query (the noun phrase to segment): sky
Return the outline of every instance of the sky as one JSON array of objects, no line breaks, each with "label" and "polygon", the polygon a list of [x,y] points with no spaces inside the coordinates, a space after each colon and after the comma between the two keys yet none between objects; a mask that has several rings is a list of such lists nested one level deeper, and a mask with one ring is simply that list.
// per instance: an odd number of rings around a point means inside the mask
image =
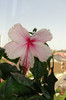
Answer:
[{"label": "sky", "polygon": [[50,41],[48,43],[51,49],[57,50],[61,50],[62,49],[66,50],[66,0],[0,0],[0,27],[1,43],[2,48],[8,41],[8,32],[11,27],[15,24],[19,23],[29,31],[32,31],[36,26],[37,30],[45,28],[45,29],[49,29],[53,36],[53,39]]}]

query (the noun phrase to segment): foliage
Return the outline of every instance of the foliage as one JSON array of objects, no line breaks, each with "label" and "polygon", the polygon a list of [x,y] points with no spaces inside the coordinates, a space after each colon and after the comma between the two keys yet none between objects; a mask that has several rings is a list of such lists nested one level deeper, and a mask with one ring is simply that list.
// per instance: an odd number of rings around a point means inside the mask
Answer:
[{"label": "foliage", "polygon": [[59,92],[57,96],[57,92],[54,96],[54,100],[66,100],[66,89],[65,91],[62,96]]},{"label": "foliage", "polygon": [[[5,50],[2,48],[0,48],[1,55],[0,56],[0,60],[3,57],[7,59],[7,60],[11,62],[11,64],[7,63],[9,62],[0,63],[0,78],[5,79],[3,80],[6,80],[1,83],[0,84],[0,100],[53,100],[53,97],[55,92],[54,87],[55,83],[57,80],[55,76],[54,75],[54,71],[53,73],[54,64],[52,68],[50,66],[50,61],[53,57],[54,56],[49,57],[49,58],[46,62],[42,62],[40,61],[36,58],[34,58],[35,64],[34,62],[34,67],[30,69],[32,77],[32,79],[29,74],[26,78],[24,71],[24,69],[21,69],[23,70],[20,69],[24,67],[19,65],[21,64],[18,65],[19,66],[19,70],[17,67],[17,65],[19,62],[19,58],[12,60],[7,57],[5,53]],[[16,64],[12,65],[12,62]],[[49,73],[51,69],[51,73],[49,75]],[[48,67],[48,71],[47,69]]]}]

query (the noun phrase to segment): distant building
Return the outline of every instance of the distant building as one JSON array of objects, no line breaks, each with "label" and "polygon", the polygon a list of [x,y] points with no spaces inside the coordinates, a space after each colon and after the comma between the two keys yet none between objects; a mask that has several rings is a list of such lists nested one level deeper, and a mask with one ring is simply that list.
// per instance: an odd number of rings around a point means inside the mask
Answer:
[{"label": "distant building", "polygon": [[[66,70],[66,54],[62,52],[58,52],[54,53],[54,71],[56,74],[65,72]],[[53,63],[52,62],[51,60],[51,67]]]}]

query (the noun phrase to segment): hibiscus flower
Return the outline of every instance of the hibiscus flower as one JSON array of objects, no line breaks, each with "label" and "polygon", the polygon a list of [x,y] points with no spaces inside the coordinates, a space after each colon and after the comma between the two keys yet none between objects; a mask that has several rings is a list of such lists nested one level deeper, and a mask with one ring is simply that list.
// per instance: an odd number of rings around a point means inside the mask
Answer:
[{"label": "hibiscus flower", "polygon": [[38,58],[41,62],[43,62],[47,60],[50,55],[51,57],[51,52],[50,48],[46,45],[43,43],[47,43],[46,42],[51,40],[52,38],[52,36],[50,32],[46,29],[42,29],[38,31],[34,34],[31,36],[27,30],[23,27],[22,26],[21,24],[16,24],[15,26],[10,29],[8,34],[12,41],[6,44],[4,48],[5,48],[5,53],[6,51],[7,55],[10,59],[14,59],[20,57],[21,61],[20,60],[20,64],[26,68],[26,71],[30,66],[32,69],[34,62],[34,56]]}]

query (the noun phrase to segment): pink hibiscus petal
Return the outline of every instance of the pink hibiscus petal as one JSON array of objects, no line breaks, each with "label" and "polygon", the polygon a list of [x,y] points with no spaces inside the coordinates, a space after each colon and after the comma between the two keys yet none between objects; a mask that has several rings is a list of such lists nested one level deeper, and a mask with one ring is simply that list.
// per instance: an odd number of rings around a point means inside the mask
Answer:
[{"label": "pink hibiscus petal", "polygon": [[14,59],[19,57],[23,54],[24,54],[26,50],[26,46],[18,44],[18,43],[11,41],[13,42],[8,42],[10,43],[6,44],[4,48],[5,48],[5,51],[10,59]]},{"label": "pink hibiscus petal", "polygon": [[38,42],[34,42],[34,47],[31,47],[31,51],[34,56],[38,58],[41,62],[46,61],[49,57],[50,55],[51,57],[51,51],[49,47],[42,43]]},{"label": "pink hibiscus petal", "polygon": [[38,42],[41,42],[46,43],[46,42],[51,40],[52,38],[52,36],[50,32],[48,32],[50,31],[46,29],[42,29],[38,31],[30,38]]},{"label": "pink hibiscus petal", "polygon": [[[20,63],[21,65],[26,67],[29,68],[31,67],[32,68],[34,63],[34,59],[33,55],[32,55],[30,50],[29,49],[28,56],[26,55],[26,51],[22,54]],[[27,56],[27,57],[26,58],[26,56]]]},{"label": "pink hibiscus petal", "polygon": [[10,39],[18,43],[22,43],[21,44],[26,42],[26,38],[30,38],[30,36],[27,30],[20,25],[21,24],[15,24],[17,25],[13,25],[15,26],[10,29],[8,35],[9,33],[9,37],[12,38]]},{"label": "pink hibiscus petal", "polygon": [[34,58],[30,51],[29,50],[28,57],[27,61],[28,63],[27,62],[29,68],[30,66],[32,69],[34,62]]}]

